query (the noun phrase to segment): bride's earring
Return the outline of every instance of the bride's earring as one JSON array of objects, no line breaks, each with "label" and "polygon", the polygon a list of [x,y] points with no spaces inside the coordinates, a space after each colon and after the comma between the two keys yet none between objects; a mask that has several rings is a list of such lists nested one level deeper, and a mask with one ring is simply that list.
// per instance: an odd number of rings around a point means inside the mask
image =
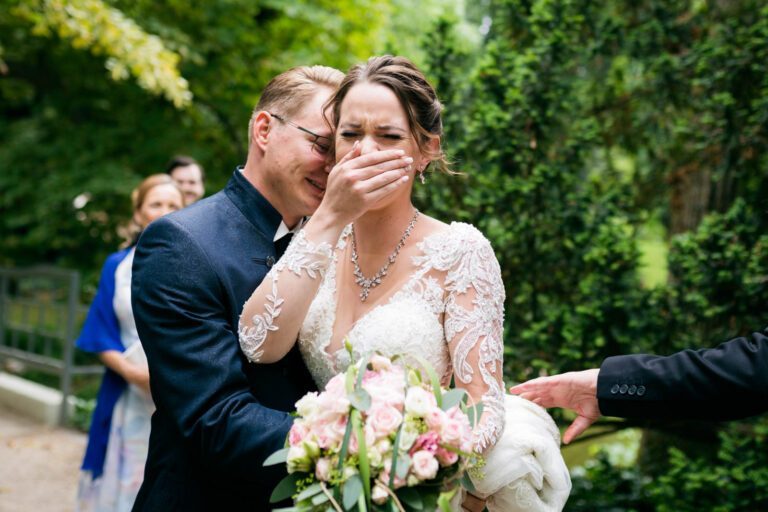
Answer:
[{"label": "bride's earring", "polygon": [[426,178],[424,172],[424,168],[422,167],[420,167],[418,171],[419,175],[419,179],[422,185],[426,183]]}]

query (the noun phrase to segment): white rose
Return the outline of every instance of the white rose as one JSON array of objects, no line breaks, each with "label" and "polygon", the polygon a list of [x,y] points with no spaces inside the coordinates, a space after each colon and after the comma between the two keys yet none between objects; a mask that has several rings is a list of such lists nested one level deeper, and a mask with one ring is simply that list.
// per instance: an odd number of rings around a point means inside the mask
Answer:
[{"label": "white rose", "polygon": [[412,459],[412,465],[413,473],[421,480],[429,480],[435,478],[439,467],[438,461],[431,452],[424,450],[420,450],[413,454]]},{"label": "white rose", "polygon": [[287,456],[287,468],[289,473],[300,471],[301,472],[309,471],[310,467],[310,460],[303,443],[298,445],[290,447]]},{"label": "white rose", "polygon": [[383,485],[377,482],[371,492],[371,498],[374,503],[381,505],[385,504],[389,496],[387,492],[384,488]]},{"label": "white rose", "polygon": [[403,428],[400,435],[400,449],[404,451],[408,451],[416,440],[419,435],[419,431],[412,425],[406,424]]},{"label": "white rose", "polygon": [[318,400],[318,396],[317,392],[310,392],[305,395],[295,404],[297,412],[301,417],[310,419],[319,411]]},{"label": "white rose", "polygon": [[428,414],[431,408],[437,404],[433,394],[420,387],[411,387],[408,391],[405,401],[405,407],[406,411],[411,413],[418,417],[423,417]]},{"label": "white rose", "polygon": [[379,371],[384,370],[388,371],[392,369],[392,364],[389,358],[378,354],[374,354],[370,360],[370,364],[374,371]]}]

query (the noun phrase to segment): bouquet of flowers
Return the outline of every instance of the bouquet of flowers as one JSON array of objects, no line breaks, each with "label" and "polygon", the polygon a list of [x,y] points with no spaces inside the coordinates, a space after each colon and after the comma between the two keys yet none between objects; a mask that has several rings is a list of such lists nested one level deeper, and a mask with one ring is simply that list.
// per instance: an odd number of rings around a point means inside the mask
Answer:
[{"label": "bouquet of flowers", "polygon": [[471,407],[466,404],[466,392],[459,389],[446,390],[441,388],[436,375],[426,361],[417,358],[424,368],[425,379],[421,372],[396,365],[388,358],[375,353],[330,380],[324,392],[310,392],[296,403],[296,419],[289,434],[286,447],[268,458],[264,465],[287,463],[288,476],[279,483],[271,497],[273,503],[292,497],[295,506],[282,511],[344,511],[354,509],[361,511],[450,510],[450,501],[461,486],[473,490],[466,470],[478,466],[479,458],[473,451],[472,430],[481,413],[481,404]]}]

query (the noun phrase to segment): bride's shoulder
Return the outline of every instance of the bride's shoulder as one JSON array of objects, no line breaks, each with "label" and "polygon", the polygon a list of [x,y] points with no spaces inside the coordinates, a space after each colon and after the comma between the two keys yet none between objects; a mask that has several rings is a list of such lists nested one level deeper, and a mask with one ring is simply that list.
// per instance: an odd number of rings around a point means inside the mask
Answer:
[{"label": "bride's shoulder", "polygon": [[465,256],[478,253],[493,256],[494,254],[491,244],[481,231],[471,224],[455,221],[448,224],[435,220],[440,225],[422,241],[422,248],[426,254],[438,255],[442,261],[459,259]]},{"label": "bride's shoulder", "polygon": [[461,244],[465,244],[465,248],[471,250],[486,246],[490,248],[490,243],[481,231],[473,225],[468,223],[454,221],[448,224],[438,220],[431,218],[429,220],[434,222],[434,227],[431,234],[426,237],[426,240],[436,241],[440,243],[450,243],[455,246],[458,241],[457,249],[461,248]]}]

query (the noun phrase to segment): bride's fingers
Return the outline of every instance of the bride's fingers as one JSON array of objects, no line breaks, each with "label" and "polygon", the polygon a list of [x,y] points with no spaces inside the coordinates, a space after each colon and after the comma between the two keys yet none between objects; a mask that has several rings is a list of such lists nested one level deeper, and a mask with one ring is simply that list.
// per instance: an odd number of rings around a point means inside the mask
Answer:
[{"label": "bride's fingers", "polygon": [[337,167],[356,157],[360,156],[361,148],[359,141],[356,141],[350,151],[349,151],[339,160],[334,164],[334,167]]},{"label": "bride's fingers", "polygon": [[[396,162],[400,160],[409,160],[399,166],[403,167],[412,161],[412,158],[407,156],[403,150],[387,150],[375,151],[364,154],[359,154],[362,146],[358,145],[357,152],[358,156],[354,156],[348,160],[344,162],[344,167],[351,169],[360,170],[364,169],[369,172],[375,173],[376,170],[383,167],[389,162]],[[336,166],[338,168],[341,161]]]},{"label": "bride's fingers", "polygon": [[373,190],[366,195],[366,199],[371,205],[376,203],[390,194],[409,181],[409,177],[407,175],[403,175],[384,185]]}]

